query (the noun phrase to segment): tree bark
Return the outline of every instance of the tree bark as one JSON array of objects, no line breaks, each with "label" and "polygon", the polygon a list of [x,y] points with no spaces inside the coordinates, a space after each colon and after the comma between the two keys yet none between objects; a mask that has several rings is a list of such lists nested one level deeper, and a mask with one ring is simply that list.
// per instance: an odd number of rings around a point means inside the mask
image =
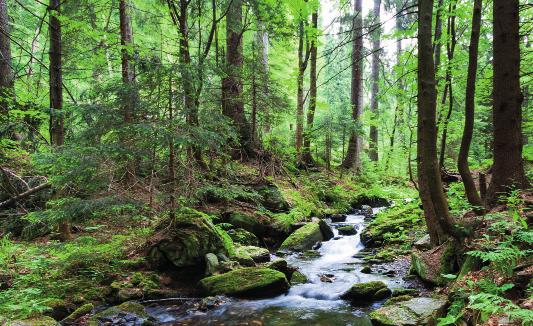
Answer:
[{"label": "tree bark", "polygon": [[352,118],[352,129],[351,127],[347,152],[341,166],[346,169],[353,169],[357,172],[360,168],[360,161],[361,139],[359,135],[358,126],[360,122],[360,116],[362,112],[362,80],[363,62],[362,53],[363,47],[362,24],[362,0],[355,0],[354,7],[353,30],[353,43],[351,59],[351,96]]},{"label": "tree bark", "polygon": [[467,198],[471,205],[477,207],[476,211],[482,213],[483,211],[483,203],[478,193],[472,176],[469,168],[468,157],[469,150],[473,134],[475,106],[475,95],[478,54],[478,48],[480,33],[482,0],[475,0],[473,8],[471,36],[469,48],[469,59],[467,75],[465,102],[465,122],[458,160],[458,169],[463,181]]},{"label": "tree bark", "polygon": [[[372,35],[372,77],[371,100],[371,111],[373,114],[373,118],[374,122],[378,121],[378,112],[379,76],[380,52],[380,39],[381,35],[380,18],[380,12],[381,0],[374,0],[373,13],[372,15],[374,20],[373,24],[375,29]],[[376,124],[372,124],[370,127],[370,144],[369,157],[371,161],[377,162],[379,158],[378,151],[378,132]]]},{"label": "tree bark", "polygon": [[521,93],[519,80],[520,66],[519,0],[494,0],[493,19],[493,126],[493,139],[494,137],[492,176],[488,191],[487,197],[489,205],[495,205],[501,195],[506,193],[513,187],[524,189],[528,187],[528,182],[525,176],[522,155],[522,106],[523,97]]},{"label": "tree bark", "polygon": [[306,131],[304,134],[304,140],[302,158],[302,162],[307,166],[313,166],[315,163],[310,150],[311,139],[311,135],[313,127],[317,96],[317,42],[318,20],[318,12],[312,12],[312,26],[314,30],[312,40],[311,38],[310,57],[310,80],[309,103],[306,124]]},{"label": "tree bark", "polygon": [[0,115],[7,115],[9,109],[10,103],[13,99],[14,95],[14,79],[11,60],[10,37],[10,28],[7,4],[7,0],[0,0]]},{"label": "tree bark", "polygon": [[251,142],[251,129],[246,119],[244,111],[244,103],[242,97],[243,88],[242,81],[243,55],[242,53],[243,49],[242,38],[243,34],[242,17],[242,0],[232,0],[229,5],[226,20],[226,62],[227,76],[222,79],[222,98],[223,114],[231,119],[239,135],[239,148],[241,157],[244,155],[248,157],[253,156],[253,150]]},{"label": "tree bark", "polygon": [[418,115],[417,154],[419,189],[432,246],[443,244],[450,236],[453,222],[449,214],[447,202],[444,194],[437,161],[437,150],[436,143],[437,139],[436,118],[436,85],[432,46],[432,22],[433,0],[419,0],[418,45],[418,98],[417,103]]},{"label": "tree bark", "polygon": [[437,9],[435,27],[434,47],[435,73],[438,74],[438,69],[440,65],[441,49],[441,42],[440,42],[442,31],[442,12],[443,0],[439,0],[437,5]]},{"label": "tree bark", "polygon": [[49,63],[50,62],[49,76],[50,92],[49,90],[50,106],[50,141],[53,146],[62,146],[64,142],[64,121],[62,111],[63,98],[62,97],[62,53],[61,26],[59,18],[60,14],[60,0],[50,0],[49,6],[50,16],[49,24],[50,36]]},{"label": "tree bark", "polygon": [[298,27],[299,42],[298,45],[298,65],[297,88],[297,99],[296,122],[296,127],[295,144],[297,156],[297,159],[300,160],[303,143],[304,115],[304,92],[303,88],[305,71],[307,66],[308,60],[310,53],[307,46],[305,48],[305,55],[304,52],[304,24],[303,17],[300,17],[300,21]]}]

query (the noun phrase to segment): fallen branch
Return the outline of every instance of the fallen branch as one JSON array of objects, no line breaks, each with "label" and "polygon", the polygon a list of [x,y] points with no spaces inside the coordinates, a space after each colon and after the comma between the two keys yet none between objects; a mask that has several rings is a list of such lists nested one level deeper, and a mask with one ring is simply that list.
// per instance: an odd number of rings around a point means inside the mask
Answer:
[{"label": "fallen branch", "polygon": [[0,208],[8,207],[9,206],[17,202],[18,201],[22,200],[31,195],[40,191],[51,187],[50,183],[47,182],[40,185],[30,189],[24,192],[5,201],[0,203]]}]

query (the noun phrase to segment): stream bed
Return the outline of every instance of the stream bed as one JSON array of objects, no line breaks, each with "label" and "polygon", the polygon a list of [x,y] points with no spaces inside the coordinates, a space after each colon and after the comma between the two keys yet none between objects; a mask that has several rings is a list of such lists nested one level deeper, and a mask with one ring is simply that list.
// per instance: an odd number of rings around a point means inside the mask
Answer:
[{"label": "stream bed", "polygon": [[[287,293],[273,298],[254,300],[233,299],[225,298],[225,302],[216,307],[205,312],[199,311],[184,311],[182,307],[170,304],[164,305],[150,305],[145,309],[163,325],[305,325],[372,325],[366,313],[383,305],[383,301],[379,301],[366,306],[353,306],[348,302],[338,297],[355,283],[359,283],[371,281],[383,281],[392,289],[405,286],[404,282],[401,277],[373,273],[368,275],[359,271],[364,265],[363,259],[353,257],[365,248],[360,239],[361,233],[365,226],[365,215],[350,214],[342,223],[330,223],[335,235],[333,239],[323,242],[321,247],[316,250],[320,255],[313,257],[306,257],[298,252],[283,257],[290,265],[295,267],[308,278],[308,283],[293,285]],[[336,227],[351,225],[358,231],[355,235],[340,235]],[[277,257],[272,254],[272,260]]]}]

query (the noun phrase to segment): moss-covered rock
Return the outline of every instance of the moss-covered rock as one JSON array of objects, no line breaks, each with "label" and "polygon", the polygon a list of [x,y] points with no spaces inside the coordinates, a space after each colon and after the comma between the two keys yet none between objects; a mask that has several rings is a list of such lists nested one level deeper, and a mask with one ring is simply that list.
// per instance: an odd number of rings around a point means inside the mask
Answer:
[{"label": "moss-covered rock", "polygon": [[455,246],[453,242],[449,241],[440,246],[428,251],[413,250],[411,256],[411,271],[420,276],[423,280],[436,285],[443,285],[449,281],[441,275],[450,274],[455,272]]},{"label": "moss-covered rock", "polygon": [[232,229],[227,231],[228,235],[230,236],[234,243],[240,244],[242,245],[257,246],[259,245],[259,241],[257,237],[252,233],[242,228],[235,228],[237,229]]},{"label": "moss-covered rock", "polygon": [[258,217],[251,215],[246,214],[242,212],[231,212],[228,218],[228,223],[232,225],[237,228],[241,228],[249,232],[250,232],[259,237],[262,237],[266,232],[267,227]]},{"label": "moss-covered rock", "polygon": [[443,298],[439,298],[419,297],[397,302],[383,307],[370,313],[373,325],[385,326],[436,325],[437,319],[446,313],[447,300]]},{"label": "moss-covered rock", "polygon": [[341,235],[354,235],[358,232],[357,231],[354,227],[355,226],[350,225],[347,225],[343,226],[337,227],[337,229]]},{"label": "moss-covered rock", "polygon": [[92,303],[88,303],[79,307],[75,310],[63,320],[63,323],[67,325],[73,324],[77,319],[92,312],[93,308],[94,310],[94,306]]},{"label": "moss-covered rock", "polygon": [[295,231],[284,241],[280,247],[281,250],[299,250],[299,251],[311,249],[317,242],[323,240],[323,236],[318,223],[311,222],[306,224]]},{"label": "moss-covered rock", "polygon": [[418,291],[417,289],[405,288],[396,288],[392,290],[392,297],[394,297],[406,295],[413,295],[417,293]]},{"label": "moss-covered rock", "polygon": [[163,223],[159,231],[149,241],[150,245],[147,254],[149,261],[158,266],[173,266],[178,268],[198,266],[202,264],[205,254],[210,253],[222,253],[227,254],[233,250],[231,238],[222,230],[214,226],[207,215],[192,209],[183,209],[178,212],[175,220],[171,223],[167,221]]},{"label": "moss-covered rock", "polygon": [[284,259],[278,258],[271,262],[265,264],[265,267],[268,268],[276,270],[282,272],[286,276],[287,280],[291,280],[292,274],[297,270],[293,267],[288,265],[287,261]]},{"label": "moss-covered rock", "polygon": [[208,276],[215,274],[218,271],[219,267],[219,262],[218,258],[215,254],[211,253],[209,253],[205,255],[206,268],[205,269],[205,275]]},{"label": "moss-covered rock", "polygon": [[235,249],[236,255],[247,256],[248,256],[256,263],[261,263],[270,261],[270,253],[267,249],[259,247],[253,246],[237,246]]},{"label": "moss-covered rock", "polygon": [[22,320],[17,320],[13,321],[5,325],[16,326],[58,326],[60,325],[57,321],[50,317],[44,316],[42,317],[38,317]]},{"label": "moss-covered rock", "polygon": [[299,271],[295,271],[292,275],[290,281],[291,285],[304,284],[308,282],[308,278],[302,273]]},{"label": "moss-covered rock", "polygon": [[384,305],[391,305],[395,303],[403,301],[407,301],[413,298],[412,296],[408,295],[401,295],[397,296],[394,296],[390,298],[385,301]]},{"label": "moss-covered rock", "polygon": [[283,273],[269,268],[251,267],[234,270],[224,274],[208,277],[201,280],[199,284],[206,295],[217,295],[222,294],[239,297],[266,297],[278,295],[287,291],[289,287],[288,281]]},{"label": "moss-covered rock", "polygon": [[129,301],[130,302],[125,302],[118,306],[111,307],[92,316],[88,321],[87,326],[98,326],[102,324],[111,323],[114,325],[119,325],[128,323],[135,325],[155,325],[153,318],[145,311],[144,306],[138,303]]},{"label": "moss-covered rock", "polygon": [[278,188],[275,185],[271,184],[269,185],[261,186],[256,189],[261,197],[260,203],[267,209],[273,212],[284,212],[289,209],[289,205]]},{"label": "moss-covered rock", "polygon": [[373,282],[359,283],[355,284],[349,289],[344,293],[341,296],[342,299],[349,300],[355,303],[370,303],[374,301],[383,299],[391,294],[391,292],[386,285],[386,284],[380,281],[371,281]]},{"label": "moss-covered rock", "polygon": [[70,312],[74,309],[74,305],[66,300],[55,298],[51,298],[46,300],[45,305],[51,309],[47,311],[43,314],[53,318],[56,320],[61,320],[68,316]]},{"label": "moss-covered rock", "polygon": [[323,241],[326,241],[331,239],[334,237],[334,233],[332,229],[324,220],[320,219],[318,222],[323,237]]}]

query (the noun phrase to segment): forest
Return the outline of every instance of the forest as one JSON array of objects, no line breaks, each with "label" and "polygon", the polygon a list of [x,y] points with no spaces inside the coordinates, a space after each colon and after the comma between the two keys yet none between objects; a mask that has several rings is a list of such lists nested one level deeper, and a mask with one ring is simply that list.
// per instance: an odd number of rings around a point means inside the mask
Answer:
[{"label": "forest", "polygon": [[401,326],[533,325],[533,108],[530,88],[533,78],[533,2],[523,0],[0,0],[0,326],[102,325]]}]

